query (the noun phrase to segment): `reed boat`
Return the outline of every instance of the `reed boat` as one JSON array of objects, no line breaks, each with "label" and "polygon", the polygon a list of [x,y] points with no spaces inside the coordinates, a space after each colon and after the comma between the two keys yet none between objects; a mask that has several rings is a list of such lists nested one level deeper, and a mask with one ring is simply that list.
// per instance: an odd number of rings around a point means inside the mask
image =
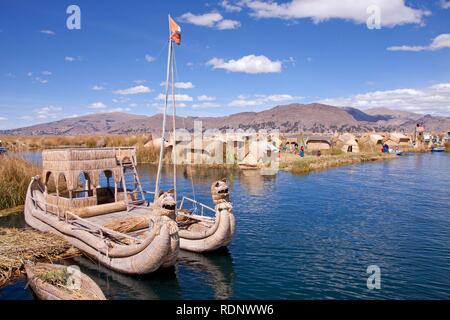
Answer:
[{"label": "reed boat", "polygon": [[[229,192],[226,180],[217,181],[212,184],[211,191],[215,207],[214,209],[193,199],[186,197],[182,198],[180,207],[175,210],[174,215],[169,212],[169,216],[173,217],[177,223],[179,229],[180,249],[196,252],[209,252],[228,245],[231,241],[234,235],[235,229],[235,220],[229,198]],[[168,50],[167,69],[165,87],[165,102],[163,116],[158,170],[156,180],[154,203],[157,207],[162,207],[158,204],[164,196],[160,191],[159,186],[164,155],[166,136],[166,120],[168,108],[169,92],[172,97],[172,126],[174,141],[173,150],[177,150],[176,117],[176,101],[174,71],[174,44],[181,45],[181,28],[169,15],[169,27],[170,33]],[[171,193],[176,202],[177,196],[177,185],[176,181],[177,161],[177,152],[172,152],[173,168],[173,189]],[[189,202],[193,205],[191,209],[183,207]],[[171,87],[171,93],[168,91]]]},{"label": "reed boat", "polygon": [[[162,267],[169,267],[175,264],[179,248],[178,228],[175,222],[167,216],[159,215],[158,209],[166,211],[166,207],[148,206],[145,199],[145,193],[142,189],[136,167],[136,150],[132,148],[99,148],[95,149],[60,149],[43,151],[43,178],[38,176],[33,178],[28,188],[24,213],[27,224],[38,230],[62,235],[66,240],[81,251],[109,268],[119,272],[130,274],[145,274],[150,273]],[[148,223],[146,228],[120,228],[120,224],[133,224],[136,217],[146,216]],[[170,197],[166,197],[166,201],[158,204],[175,209],[175,201],[170,202]]]},{"label": "reed boat", "polygon": [[[176,220],[179,228],[180,248],[184,250],[200,253],[214,251],[220,248],[227,246],[233,239],[236,227],[236,223],[231,202],[230,201],[229,190],[226,179],[222,179],[213,183],[211,187],[211,193],[213,201],[215,205],[214,209],[192,199],[183,196],[180,207],[177,211],[177,215]],[[188,200],[194,205],[192,209],[184,209],[184,206]],[[205,211],[214,213],[213,217],[205,215]]]},{"label": "reed boat", "polygon": [[[61,265],[42,263],[26,263],[25,268],[29,285],[39,300],[107,300],[102,291],[93,280],[83,273],[72,268]],[[72,274],[71,269],[74,271]]]}]

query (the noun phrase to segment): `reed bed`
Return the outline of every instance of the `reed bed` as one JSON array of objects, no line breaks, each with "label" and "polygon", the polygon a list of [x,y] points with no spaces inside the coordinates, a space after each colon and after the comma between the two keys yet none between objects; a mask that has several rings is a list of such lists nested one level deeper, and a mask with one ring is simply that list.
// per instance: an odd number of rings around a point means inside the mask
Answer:
[{"label": "reed bed", "polygon": [[152,163],[157,162],[159,154],[159,148],[155,148],[147,143],[151,140],[151,135],[109,135],[105,136],[87,135],[81,135],[79,136],[0,136],[0,138],[8,149],[8,150],[13,152],[34,150],[53,149],[63,147],[84,147],[88,148],[103,147],[136,147],[137,151],[137,160],[141,163]]},{"label": "reed bed", "polygon": [[46,261],[51,262],[76,256],[81,254],[78,250],[74,248],[61,237],[49,233],[45,233],[29,229],[12,229],[0,228],[0,287],[6,284],[13,279],[19,276],[23,270],[25,261]]},{"label": "reed bed", "polygon": [[302,174],[325,169],[358,163],[367,162],[390,159],[395,159],[397,156],[389,154],[375,153],[355,153],[353,154],[339,154],[341,155],[326,154],[319,157],[315,156],[307,156],[302,158],[294,154],[282,154],[280,168],[297,174]]},{"label": "reed bed", "polygon": [[18,157],[2,156],[0,160],[0,210],[9,208],[13,208],[24,204],[27,189],[32,177],[41,173],[41,168],[35,164]]}]

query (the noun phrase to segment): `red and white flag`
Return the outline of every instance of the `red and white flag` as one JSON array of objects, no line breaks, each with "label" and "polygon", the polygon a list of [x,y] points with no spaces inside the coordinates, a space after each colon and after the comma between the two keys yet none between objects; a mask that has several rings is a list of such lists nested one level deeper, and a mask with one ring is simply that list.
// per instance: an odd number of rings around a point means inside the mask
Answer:
[{"label": "red and white flag", "polygon": [[169,24],[170,34],[171,40],[172,40],[178,45],[182,44],[181,43],[181,27],[175,22],[173,18],[169,15]]}]

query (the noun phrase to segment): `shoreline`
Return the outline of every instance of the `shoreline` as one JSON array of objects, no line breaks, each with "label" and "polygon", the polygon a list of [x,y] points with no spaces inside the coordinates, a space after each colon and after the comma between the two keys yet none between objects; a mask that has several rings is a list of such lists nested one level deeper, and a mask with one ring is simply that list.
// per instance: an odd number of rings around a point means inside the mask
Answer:
[{"label": "shoreline", "polygon": [[360,153],[356,154],[325,155],[320,157],[314,156],[306,156],[303,158],[295,154],[281,154],[280,170],[290,172],[294,174],[303,174],[335,168],[354,164],[371,162],[389,160],[397,159],[399,156],[392,154],[370,153]]}]

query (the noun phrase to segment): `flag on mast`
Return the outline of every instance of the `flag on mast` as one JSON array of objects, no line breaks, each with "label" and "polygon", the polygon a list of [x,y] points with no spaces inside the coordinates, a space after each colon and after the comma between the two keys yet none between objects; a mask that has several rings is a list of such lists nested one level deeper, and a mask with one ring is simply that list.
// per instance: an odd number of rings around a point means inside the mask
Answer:
[{"label": "flag on mast", "polygon": [[181,28],[169,14],[169,23],[170,35],[171,39],[178,45],[182,44],[181,43]]}]

